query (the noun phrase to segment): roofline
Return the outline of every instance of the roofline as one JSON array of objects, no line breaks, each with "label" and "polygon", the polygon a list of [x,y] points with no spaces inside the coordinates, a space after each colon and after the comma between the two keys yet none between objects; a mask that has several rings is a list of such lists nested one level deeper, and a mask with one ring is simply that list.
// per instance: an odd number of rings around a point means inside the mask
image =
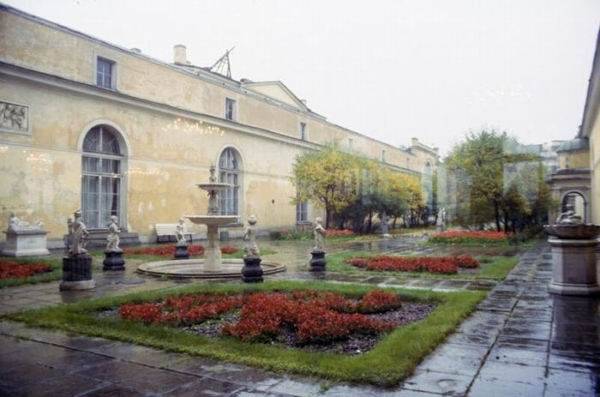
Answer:
[{"label": "roofline", "polygon": [[600,66],[600,29],[597,35],[596,46],[591,69],[590,77],[588,81],[588,86],[582,119],[582,120],[577,137],[581,138],[590,136],[591,129],[598,112],[598,106],[594,106],[593,102],[600,102],[600,75],[598,75]]},{"label": "roofline", "polygon": [[[201,67],[198,67],[198,72],[204,74],[201,76],[190,71],[184,70],[185,65],[177,65],[166,62],[142,53],[135,52],[125,47],[120,46],[88,34],[76,30],[60,24],[26,12],[0,2],[0,11],[5,11],[46,26],[52,28],[95,42],[122,52],[133,57],[137,57],[170,69],[191,77],[199,77],[210,83],[215,84],[228,89],[239,91],[241,94],[248,95],[243,89],[243,84],[237,80],[229,79],[216,73],[207,71]],[[410,151],[345,127],[328,120],[323,116],[307,108],[307,112],[301,112],[312,118],[316,121],[324,123],[355,135],[414,156]],[[294,109],[292,106],[276,99],[253,91],[252,94],[257,96],[267,103],[274,101],[284,106],[284,110],[290,110]],[[16,66],[5,62],[0,61],[0,63]],[[38,72],[32,69],[23,68],[33,71]]]}]

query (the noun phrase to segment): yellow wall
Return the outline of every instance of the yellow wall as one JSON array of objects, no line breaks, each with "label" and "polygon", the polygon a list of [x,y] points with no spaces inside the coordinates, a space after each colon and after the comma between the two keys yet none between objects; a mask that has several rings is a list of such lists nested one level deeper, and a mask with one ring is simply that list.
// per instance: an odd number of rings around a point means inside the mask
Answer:
[{"label": "yellow wall", "polygon": [[562,169],[589,168],[590,154],[587,148],[583,150],[563,152],[558,152],[559,168]]},{"label": "yellow wall", "polygon": [[590,160],[589,164],[591,171],[591,181],[592,187],[591,194],[592,222],[596,224],[600,224],[600,121],[596,119],[589,138],[590,148]]}]

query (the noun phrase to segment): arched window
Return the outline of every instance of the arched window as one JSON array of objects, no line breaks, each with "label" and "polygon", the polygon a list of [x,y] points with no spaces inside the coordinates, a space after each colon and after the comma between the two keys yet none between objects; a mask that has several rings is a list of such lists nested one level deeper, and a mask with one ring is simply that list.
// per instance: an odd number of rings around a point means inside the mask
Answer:
[{"label": "arched window", "polygon": [[241,178],[241,165],[239,153],[234,148],[226,148],[221,154],[219,160],[219,182],[227,183],[231,185],[231,187],[221,192],[219,197],[221,214],[224,215],[239,215],[240,188]]},{"label": "arched window", "polygon": [[120,217],[120,208],[122,181],[122,164],[123,156],[119,141],[118,132],[106,125],[101,125],[93,128],[86,134],[83,145],[82,168],[83,172],[82,183],[82,213],[84,221],[88,228],[106,228],[111,216],[114,215]]}]

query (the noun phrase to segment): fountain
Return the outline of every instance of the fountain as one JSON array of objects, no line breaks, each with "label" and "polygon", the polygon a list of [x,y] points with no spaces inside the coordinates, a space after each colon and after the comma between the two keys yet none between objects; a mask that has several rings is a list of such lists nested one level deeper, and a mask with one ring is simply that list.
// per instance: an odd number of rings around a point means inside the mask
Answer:
[{"label": "fountain", "polygon": [[[200,188],[208,192],[208,206],[207,215],[183,215],[194,224],[202,224],[207,226],[207,245],[204,252],[205,259],[198,259],[170,260],[145,263],[138,267],[139,272],[153,275],[168,276],[183,278],[239,278],[244,262],[240,259],[231,259],[223,260],[219,242],[219,227],[236,222],[239,216],[234,215],[221,215],[218,202],[218,193],[232,186],[226,183],[217,182],[214,164],[210,168],[209,183],[196,184]],[[276,263],[262,262],[265,275],[271,274],[285,270],[285,266]]]}]

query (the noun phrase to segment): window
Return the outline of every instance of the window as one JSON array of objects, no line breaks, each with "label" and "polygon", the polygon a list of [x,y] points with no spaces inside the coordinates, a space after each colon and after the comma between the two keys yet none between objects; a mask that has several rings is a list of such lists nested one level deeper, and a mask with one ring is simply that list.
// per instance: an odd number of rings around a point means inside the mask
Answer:
[{"label": "window", "polygon": [[300,122],[300,139],[303,140],[307,140],[306,129],[306,123],[302,122]]},{"label": "window", "polygon": [[239,155],[235,149],[231,148],[226,148],[222,153],[219,159],[219,182],[231,184],[231,187],[219,193],[219,201],[221,213],[223,215],[239,215],[239,197],[241,170],[239,158]]},{"label": "window", "polygon": [[83,143],[82,168],[83,172],[82,181],[82,213],[85,224],[90,228],[105,228],[109,222],[111,215],[120,216],[120,204],[122,181],[122,151],[117,137],[118,133],[108,126],[103,125],[92,128],[87,134]]},{"label": "window", "polygon": [[235,120],[236,112],[236,101],[230,98],[226,98],[225,105],[225,118],[228,120]]},{"label": "window", "polygon": [[387,151],[383,150],[381,152],[381,161],[384,162],[386,161],[386,156],[385,158],[386,152]]},{"label": "window", "polygon": [[104,88],[110,89],[114,89],[114,62],[100,57],[98,57],[97,60],[96,76],[97,82],[97,86]]},{"label": "window", "polygon": [[296,221],[297,223],[301,223],[308,222],[308,205],[307,201],[301,201],[296,204]]}]

